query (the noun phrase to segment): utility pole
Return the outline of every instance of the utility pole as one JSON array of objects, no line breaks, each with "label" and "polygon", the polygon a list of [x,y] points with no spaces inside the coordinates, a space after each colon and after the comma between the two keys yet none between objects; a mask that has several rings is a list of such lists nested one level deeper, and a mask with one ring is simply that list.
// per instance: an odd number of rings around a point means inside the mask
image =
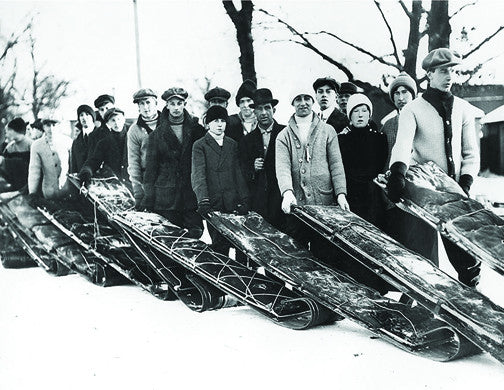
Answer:
[{"label": "utility pole", "polygon": [[140,54],[139,33],[138,20],[137,1],[133,0],[134,11],[135,29],[136,54],[137,66],[137,76],[138,88],[140,89],[142,85],[141,80],[141,73]]}]

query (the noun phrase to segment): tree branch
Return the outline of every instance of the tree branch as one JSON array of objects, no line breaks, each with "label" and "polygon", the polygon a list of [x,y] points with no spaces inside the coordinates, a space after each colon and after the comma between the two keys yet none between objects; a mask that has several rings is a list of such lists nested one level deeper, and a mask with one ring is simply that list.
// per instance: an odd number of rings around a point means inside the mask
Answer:
[{"label": "tree branch", "polygon": [[487,37],[483,40],[481,42],[468,52],[462,56],[462,59],[465,59],[478,50],[486,43],[492,39],[494,37],[501,31],[504,30],[504,26],[500,26],[495,32]]},{"label": "tree branch", "polygon": [[475,1],[471,3],[468,3],[462,6],[456,11],[451,15],[450,14],[449,19],[451,19],[465,8],[469,6],[472,6],[476,4],[478,2],[476,1]]},{"label": "tree branch", "polygon": [[389,32],[390,40],[392,44],[393,48],[393,53],[394,57],[396,60],[397,65],[401,66],[401,62],[398,53],[397,47],[393,33],[393,32],[389,23],[381,7],[381,4],[376,0],[374,0],[374,3],[378,9],[385,24]]},{"label": "tree branch", "polygon": [[403,0],[399,0],[399,4],[400,4],[407,17],[410,18],[412,17],[412,14],[408,9]]},{"label": "tree branch", "polygon": [[238,12],[232,1],[228,0],[223,0],[222,3],[227,13],[233,22],[236,22],[238,19]]}]

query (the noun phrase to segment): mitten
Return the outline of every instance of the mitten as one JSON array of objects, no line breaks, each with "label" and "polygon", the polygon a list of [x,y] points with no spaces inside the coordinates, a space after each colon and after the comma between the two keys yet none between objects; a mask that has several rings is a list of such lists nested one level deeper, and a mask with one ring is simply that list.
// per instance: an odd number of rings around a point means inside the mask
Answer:
[{"label": "mitten", "polygon": [[388,196],[392,202],[398,203],[404,192],[405,184],[405,175],[407,170],[407,166],[401,162],[395,162],[390,168],[390,175],[387,184]]}]

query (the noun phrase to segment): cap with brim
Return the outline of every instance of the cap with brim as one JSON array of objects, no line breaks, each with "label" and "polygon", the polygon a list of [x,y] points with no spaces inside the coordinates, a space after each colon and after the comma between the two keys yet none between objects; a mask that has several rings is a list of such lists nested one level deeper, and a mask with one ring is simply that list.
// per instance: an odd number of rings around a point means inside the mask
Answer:
[{"label": "cap with brim", "polygon": [[188,97],[188,94],[186,90],[182,88],[178,87],[172,87],[165,91],[161,96],[163,100],[168,101],[173,98],[178,98],[185,101]]},{"label": "cap with brim", "polygon": [[43,125],[41,120],[40,119],[36,119],[31,125],[31,127],[37,129],[41,131],[45,131],[43,129]]},{"label": "cap with brim", "polygon": [[253,98],[253,104],[249,105],[253,108],[257,107],[257,106],[266,104],[270,104],[274,107],[278,104],[278,100],[273,98],[272,91],[266,88],[260,88],[255,91]]},{"label": "cap with brim", "polygon": [[225,102],[227,102],[231,96],[230,92],[223,88],[218,87],[214,87],[205,93],[204,98],[209,102],[212,100],[217,100]]},{"label": "cap with brim", "polygon": [[45,118],[47,119],[43,119],[42,122],[43,125],[53,125],[58,123],[58,121],[54,119],[50,118]]},{"label": "cap with brim", "polygon": [[26,132],[26,128],[27,124],[22,118],[18,117],[10,121],[7,126],[9,128],[17,133],[25,134]]},{"label": "cap with brim", "polygon": [[338,92],[340,88],[340,84],[334,79],[330,77],[325,77],[321,78],[318,78],[313,84],[313,88],[316,93],[317,89],[325,85],[327,85],[331,88],[336,92]]},{"label": "cap with brim", "polygon": [[349,94],[351,95],[357,93],[362,92],[359,87],[358,87],[354,84],[350,82],[343,82],[340,87],[339,94]]},{"label": "cap with brim", "polygon": [[95,108],[99,108],[104,105],[104,104],[109,103],[115,104],[115,99],[113,96],[106,94],[98,96],[95,100],[94,103]]},{"label": "cap with brim", "polygon": [[144,99],[151,97],[155,99],[157,98],[157,95],[152,89],[148,88],[144,88],[139,90],[133,94],[133,103],[137,103]]},{"label": "cap with brim", "polygon": [[124,115],[124,111],[118,108],[112,108],[108,110],[107,110],[105,114],[104,115],[104,122],[108,122],[113,116],[121,114]]},{"label": "cap with brim", "polygon": [[443,68],[455,66],[461,64],[461,59],[458,53],[446,48],[439,48],[433,50],[426,56],[422,62],[422,68],[426,71],[433,70],[437,68]]}]

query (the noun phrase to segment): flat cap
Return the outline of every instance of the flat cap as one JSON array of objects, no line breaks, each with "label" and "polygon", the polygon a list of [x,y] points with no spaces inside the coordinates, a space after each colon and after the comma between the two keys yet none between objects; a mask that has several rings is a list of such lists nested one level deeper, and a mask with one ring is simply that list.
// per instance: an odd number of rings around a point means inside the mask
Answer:
[{"label": "flat cap", "polygon": [[45,118],[47,119],[43,119],[42,122],[43,125],[53,125],[59,122],[55,119],[51,118]]},{"label": "flat cap", "polygon": [[157,98],[157,95],[152,89],[148,88],[144,88],[139,90],[133,94],[133,103],[137,103],[142,99],[150,97]]},{"label": "flat cap", "polygon": [[340,86],[340,84],[334,79],[330,77],[325,77],[321,78],[318,78],[313,84],[313,88],[316,93],[317,89],[325,85],[327,85],[332,88],[335,92],[339,92]]},{"label": "flat cap", "polygon": [[115,104],[115,99],[113,96],[106,94],[98,96],[95,100],[94,103],[95,108],[98,108],[102,106],[107,103],[110,103]]},{"label": "flat cap", "polygon": [[124,115],[125,114],[124,111],[118,108],[112,108],[108,110],[107,110],[105,114],[104,113],[104,118],[103,118],[105,123],[109,121],[113,116],[120,114]]},{"label": "flat cap", "polygon": [[458,53],[446,48],[439,48],[433,50],[426,56],[422,62],[422,68],[426,71],[442,67],[448,67],[457,65],[461,63],[461,59]]},{"label": "flat cap", "polygon": [[217,87],[215,87],[206,92],[204,96],[205,100],[209,101],[213,99],[218,99],[223,101],[227,101],[229,100],[231,96],[230,92],[223,88]]},{"label": "flat cap", "polygon": [[188,98],[188,94],[186,90],[184,88],[178,87],[174,87],[167,89],[161,96],[163,100],[167,101],[175,97],[180,99],[185,100]]},{"label": "flat cap", "polygon": [[350,94],[350,95],[361,92],[360,88],[358,87],[354,84],[350,82],[342,82],[340,88],[339,93],[342,94]]},{"label": "flat cap", "polygon": [[42,121],[40,119],[36,119],[31,125],[31,127],[37,129],[41,131],[44,131]]}]

